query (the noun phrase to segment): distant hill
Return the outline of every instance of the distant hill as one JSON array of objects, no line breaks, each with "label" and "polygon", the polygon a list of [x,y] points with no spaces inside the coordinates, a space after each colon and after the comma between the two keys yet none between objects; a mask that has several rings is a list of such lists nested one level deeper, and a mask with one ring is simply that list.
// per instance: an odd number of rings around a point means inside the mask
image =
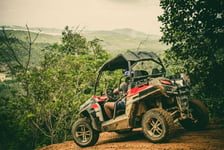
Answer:
[{"label": "distant hill", "polygon": [[[34,42],[37,43],[45,43],[52,44],[58,42],[60,42],[61,36],[62,35],[58,34],[45,33],[41,31],[37,30],[30,30],[31,36],[32,37],[34,38],[36,35],[36,34],[40,32],[40,33],[36,41]],[[5,28],[5,30],[6,30],[8,34],[12,34],[19,39],[24,41],[26,40],[25,38],[27,37],[27,33],[25,28],[23,29]]]},{"label": "distant hill", "polygon": [[169,47],[159,42],[160,36],[158,35],[148,35],[142,32],[137,31],[130,29],[124,28],[126,29],[119,29],[108,31],[85,31],[82,33],[86,38],[90,40],[96,38],[103,40],[104,41],[100,44],[109,52],[115,54],[121,53],[127,50],[138,50],[136,49],[142,50],[146,50],[153,51],[157,53],[160,53]]},{"label": "distant hill", "polygon": [[[153,51],[157,53],[160,53],[169,47],[159,42],[160,36],[158,35],[152,35],[137,31],[127,28],[123,28],[125,29],[118,29],[107,31],[87,31],[83,30],[80,34],[87,38],[87,40],[91,40],[95,38],[101,39],[102,41],[101,43],[102,47],[110,53],[114,55],[121,53],[127,50],[144,50]],[[60,43],[62,30],[61,29],[45,28],[30,28],[31,34],[31,36],[35,36],[35,32],[40,32],[40,34],[36,42],[38,45],[38,43],[42,45],[42,46],[48,44],[56,43]],[[15,26],[6,26],[5,29],[9,31],[8,32],[12,33],[17,37],[22,40],[25,40],[26,33],[26,29],[25,27]]]}]

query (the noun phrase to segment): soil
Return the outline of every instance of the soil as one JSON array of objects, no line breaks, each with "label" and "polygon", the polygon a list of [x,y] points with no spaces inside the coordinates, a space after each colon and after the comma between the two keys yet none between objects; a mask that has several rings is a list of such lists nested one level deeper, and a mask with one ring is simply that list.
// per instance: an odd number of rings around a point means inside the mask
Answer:
[{"label": "soil", "polygon": [[169,142],[156,144],[149,142],[144,135],[140,129],[136,129],[132,132],[128,134],[123,134],[123,135],[112,132],[101,133],[98,141],[95,146],[85,148],[81,148],[76,145],[73,141],[68,141],[63,143],[50,145],[36,150],[119,150],[131,150],[135,149],[140,150],[171,150],[175,149],[182,150],[209,150],[207,149],[216,150],[224,150],[224,120],[217,119],[209,121],[211,122],[206,129],[198,131],[188,131],[184,129],[179,125],[177,125],[175,134],[173,138]]}]

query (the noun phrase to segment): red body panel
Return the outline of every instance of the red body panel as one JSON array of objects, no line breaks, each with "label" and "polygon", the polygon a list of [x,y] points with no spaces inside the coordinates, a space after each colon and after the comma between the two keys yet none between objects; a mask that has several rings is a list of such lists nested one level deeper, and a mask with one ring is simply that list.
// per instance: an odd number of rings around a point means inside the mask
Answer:
[{"label": "red body panel", "polygon": [[131,89],[127,92],[127,97],[131,97],[137,94],[139,94],[139,92],[148,88],[152,86],[152,84],[148,83],[150,84],[143,84],[139,86],[135,87]]}]

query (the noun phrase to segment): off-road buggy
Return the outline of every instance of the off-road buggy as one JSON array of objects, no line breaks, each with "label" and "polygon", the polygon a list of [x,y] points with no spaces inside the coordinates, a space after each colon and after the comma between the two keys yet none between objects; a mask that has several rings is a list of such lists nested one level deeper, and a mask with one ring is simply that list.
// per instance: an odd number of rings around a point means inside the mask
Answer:
[{"label": "off-road buggy", "polygon": [[[129,132],[135,128],[142,128],[142,132],[150,141],[155,143],[168,141],[172,136],[175,130],[175,124],[179,123],[186,129],[193,130],[197,130],[205,128],[208,122],[208,111],[204,104],[198,100],[189,100],[189,87],[186,80],[180,77],[182,76],[165,77],[166,71],[159,57],[153,52],[140,51],[136,52],[129,51],[124,54],[121,54],[103,64],[99,70],[95,84],[94,95],[83,104],[81,105],[80,110],[81,119],[77,120],[72,127],[72,135],[75,142],[79,146],[84,147],[94,145],[98,140],[100,132],[109,132],[113,131],[121,134]],[[126,94],[122,96],[116,96],[111,92],[111,88],[115,85],[115,81],[110,78],[107,80],[102,78],[104,72],[110,72],[106,75],[111,75],[117,70],[125,70],[129,74],[120,76],[119,82],[118,86],[127,75],[130,79],[130,82],[128,86],[128,90]],[[125,98],[125,109],[119,110],[115,107],[112,119],[108,119],[107,115],[105,114],[104,105],[107,101],[119,101]],[[101,81],[105,82],[106,88],[101,91],[99,89]],[[115,72],[115,77],[119,76]],[[101,93],[98,96],[97,93]]]}]

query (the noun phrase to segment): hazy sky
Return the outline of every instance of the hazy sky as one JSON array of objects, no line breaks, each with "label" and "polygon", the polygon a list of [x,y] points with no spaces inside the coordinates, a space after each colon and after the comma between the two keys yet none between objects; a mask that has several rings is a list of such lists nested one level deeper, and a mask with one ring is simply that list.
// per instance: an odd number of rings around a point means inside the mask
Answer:
[{"label": "hazy sky", "polygon": [[159,34],[159,28],[160,24],[157,20],[157,16],[162,14],[162,10],[159,6],[159,0],[0,0],[0,25],[19,25],[23,26],[27,25],[33,27],[48,27],[63,28],[67,25],[74,27],[78,26],[83,27],[87,30],[109,30],[119,28],[132,28],[136,30],[143,31],[147,33],[155,34]]}]

